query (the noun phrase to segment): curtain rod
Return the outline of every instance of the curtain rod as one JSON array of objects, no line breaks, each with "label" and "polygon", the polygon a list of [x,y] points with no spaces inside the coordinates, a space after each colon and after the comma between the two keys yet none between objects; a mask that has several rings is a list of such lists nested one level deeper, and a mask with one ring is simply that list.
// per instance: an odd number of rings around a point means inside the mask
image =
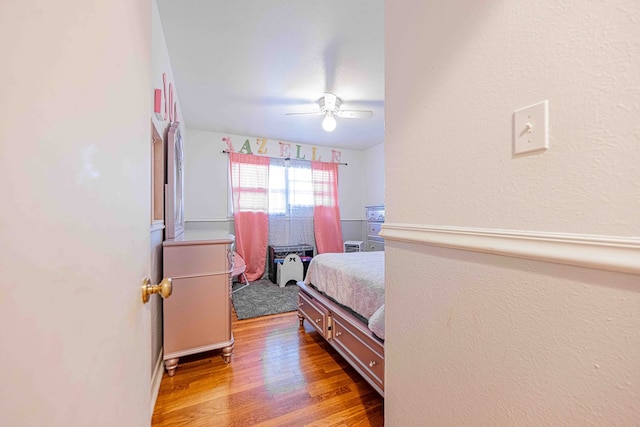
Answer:
[{"label": "curtain rod", "polygon": [[[280,157],[264,156],[259,156],[262,157],[267,157],[271,159],[292,160],[301,161],[312,162],[312,160],[296,158],[291,159],[293,158],[288,157],[284,158]],[[343,165],[347,166],[348,164],[349,163],[335,162],[325,162],[328,163],[335,163],[339,165]],[[221,153],[224,154],[228,154],[231,152],[227,150],[222,150]]]}]

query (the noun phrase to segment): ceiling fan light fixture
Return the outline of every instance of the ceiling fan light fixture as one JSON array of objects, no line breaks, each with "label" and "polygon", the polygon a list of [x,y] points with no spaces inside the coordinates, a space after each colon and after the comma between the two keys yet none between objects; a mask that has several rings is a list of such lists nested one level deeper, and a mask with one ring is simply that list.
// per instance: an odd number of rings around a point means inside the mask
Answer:
[{"label": "ceiling fan light fixture", "polygon": [[325,92],[323,97],[321,100],[321,107],[328,111],[335,111],[339,108],[341,101],[335,94],[329,92]]},{"label": "ceiling fan light fixture", "polygon": [[325,117],[322,122],[322,128],[327,132],[331,132],[336,129],[336,124],[337,124],[335,119],[331,113],[327,113]]}]

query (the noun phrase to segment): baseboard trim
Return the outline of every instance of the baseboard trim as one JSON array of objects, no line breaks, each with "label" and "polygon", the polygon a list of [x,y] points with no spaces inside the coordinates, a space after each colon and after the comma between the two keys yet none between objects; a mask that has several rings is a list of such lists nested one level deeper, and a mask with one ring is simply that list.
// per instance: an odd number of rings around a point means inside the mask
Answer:
[{"label": "baseboard trim", "polygon": [[389,241],[407,242],[522,258],[632,274],[640,274],[640,239],[611,236],[604,236],[488,229],[391,223],[384,223],[380,235]]},{"label": "baseboard trim", "polygon": [[157,358],[156,366],[153,372],[151,383],[151,417],[154,411],[164,371],[163,356],[163,348],[161,348]]}]

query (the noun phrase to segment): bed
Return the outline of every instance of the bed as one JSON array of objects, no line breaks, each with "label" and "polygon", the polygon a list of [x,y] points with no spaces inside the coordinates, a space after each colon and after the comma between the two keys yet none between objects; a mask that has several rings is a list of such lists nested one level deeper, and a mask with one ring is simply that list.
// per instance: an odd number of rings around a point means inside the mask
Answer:
[{"label": "bed", "polygon": [[372,252],[338,253],[317,255],[311,261],[304,281],[296,282],[300,289],[298,315],[301,327],[306,319],[346,361],[368,381],[374,389],[384,397],[384,251]]}]

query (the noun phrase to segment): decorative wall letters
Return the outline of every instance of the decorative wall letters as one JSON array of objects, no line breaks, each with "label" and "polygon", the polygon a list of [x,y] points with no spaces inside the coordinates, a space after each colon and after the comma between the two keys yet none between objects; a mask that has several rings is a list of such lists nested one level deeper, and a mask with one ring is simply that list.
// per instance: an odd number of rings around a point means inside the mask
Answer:
[{"label": "decorative wall letters", "polygon": [[166,121],[168,118],[168,112],[167,101],[168,103],[167,94],[167,78],[166,73],[162,73],[163,85],[163,90],[164,106],[164,110],[163,119]]},{"label": "decorative wall letters", "polygon": [[259,145],[258,152],[260,154],[264,154],[266,155],[268,150],[266,146],[267,140],[268,139],[262,138],[257,138],[256,140]]},{"label": "decorative wall letters", "polygon": [[251,148],[250,142],[249,139],[247,139],[240,150],[239,151],[240,153],[249,154],[253,154]]},{"label": "decorative wall letters", "polygon": [[173,108],[173,86],[171,82],[169,84],[169,121],[172,122],[174,121]]},{"label": "decorative wall letters", "polygon": [[290,157],[290,148],[291,144],[289,143],[287,143],[279,142],[280,148],[280,156],[283,157],[287,158]]},{"label": "decorative wall letters", "polygon": [[162,120],[162,90],[160,89],[155,89],[154,92],[154,113],[156,117],[158,120]]},{"label": "decorative wall letters", "polygon": [[222,140],[223,141],[226,143],[228,148],[227,148],[229,152],[235,152],[235,151],[232,144],[231,139],[230,137],[223,137]]},{"label": "decorative wall letters", "polygon": [[339,163],[340,163],[341,159],[341,152],[336,150],[331,149],[332,155],[332,162]]},{"label": "decorative wall letters", "polygon": [[[260,155],[268,155],[268,145],[272,145],[276,142],[273,140],[270,144],[266,138],[256,138],[255,145],[253,149],[250,139],[246,139],[238,152],[251,155],[255,154]],[[279,151],[279,156],[286,159],[291,158],[291,143],[278,141]],[[296,148],[295,155],[295,159],[303,160],[307,160],[307,153],[305,153],[305,146],[301,144],[295,144]],[[320,147],[311,146],[311,161],[322,161],[318,151]],[[340,163],[341,161],[341,151],[333,149],[331,149],[331,162]],[[226,144],[228,152],[236,152],[230,137],[221,137],[221,140]],[[254,154],[254,149],[256,150]]]}]

